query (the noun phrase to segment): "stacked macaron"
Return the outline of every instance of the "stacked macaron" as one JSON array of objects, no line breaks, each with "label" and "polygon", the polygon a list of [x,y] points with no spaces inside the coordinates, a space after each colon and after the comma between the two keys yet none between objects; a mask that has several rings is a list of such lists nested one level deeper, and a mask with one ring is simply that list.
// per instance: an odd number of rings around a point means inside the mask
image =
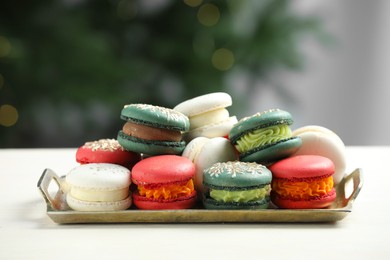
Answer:
[{"label": "stacked macaron", "polygon": [[232,162],[217,163],[208,168],[204,171],[203,182],[204,184],[203,203],[206,209],[265,209],[269,206],[270,197],[272,174],[265,166],[255,163],[249,163],[236,161]]},{"label": "stacked macaron", "polygon": [[77,149],[76,159],[81,165],[70,171],[66,178],[69,188],[67,199],[68,205],[75,210],[97,211],[135,209],[145,210],[186,209],[194,207],[201,201],[205,209],[267,209],[272,202],[272,207],[296,209],[301,208],[322,208],[331,206],[336,196],[334,187],[343,177],[346,165],[344,144],[335,133],[326,128],[318,126],[309,126],[292,130],[293,118],[289,112],[278,109],[271,109],[237,120],[236,116],[230,116],[227,107],[232,106],[232,98],[228,93],[216,92],[186,100],[171,108],[139,103],[124,105],[119,117],[125,122],[117,135],[117,139],[103,139],[86,143]]},{"label": "stacked macaron", "polygon": [[303,209],[323,208],[331,205],[331,203],[336,199],[336,194],[333,181],[334,165],[332,161],[326,157],[314,155],[297,155],[281,160],[269,167],[273,174],[272,187],[272,202],[280,208]]},{"label": "stacked macaron", "polygon": [[195,166],[190,160],[184,157],[175,155],[160,155],[147,158],[141,161],[134,166],[132,173],[132,182],[136,185],[136,189],[133,193],[133,198],[135,206],[140,209],[150,210],[171,209],[185,209],[190,208],[195,205],[197,193],[194,187],[193,179],[195,172]]},{"label": "stacked macaron", "polygon": [[146,104],[128,104],[130,105],[125,105],[121,112],[121,118],[126,121],[121,131],[119,131],[117,139],[120,144],[127,150],[144,154],[149,155],[176,154],[181,154],[185,147],[185,143],[182,139],[182,132],[189,130],[189,122],[188,117],[177,111],[168,108]]},{"label": "stacked macaron", "polygon": [[197,137],[206,137],[210,138],[227,136],[235,123],[237,123],[237,117],[229,115],[229,111],[225,108],[232,105],[232,99],[229,94],[222,92],[217,92],[196,97],[183,102],[174,107],[174,110],[178,111],[188,116],[190,123],[190,128],[185,134],[185,140],[190,141]]},{"label": "stacked macaron", "polygon": [[256,162],[268,165],[278,160],[289,156],[297,151],[301,144],[301,140],[300,137],[292,136],[292,132],[290,126],[293,122],[292,116],[288,112],[277,109],[272,109],[241,119],[231,130],[229,134],[229,138],[239,152],[240,160],[248,162]]},{"label": "stacked macaron", "polygon": [[124,210],[130,207],[132,203],[131,195],[129,189],[131,182],[129,169],[120,165],[104,163],[90,163],[80,165],[72,169],[66,176],[66,181],[69,187],[66,198],[67,203],[70,208],[77,211],[105,211]]}]

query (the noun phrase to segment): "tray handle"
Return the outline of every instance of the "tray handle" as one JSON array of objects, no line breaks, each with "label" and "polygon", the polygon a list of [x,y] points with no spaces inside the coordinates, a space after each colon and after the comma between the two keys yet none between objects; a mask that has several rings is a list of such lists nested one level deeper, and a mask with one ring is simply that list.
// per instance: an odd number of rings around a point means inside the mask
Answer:
[{"label": "tray handle", "polygon": [[[360,192],[362,188],[363,184],[362,169],[358,168],[351,173],[343,178],[341,182],[339,184],[340,189],[336,192],[339,192],[339,196],[344,199],[343,200],[342,204],[345,206],[351,207],[355,199],[356,199]],[[352,191],[348,197],[346,197],[346,191],[348,191],[348,186],[352,180],[353,184]]]},{"label": "tray handle", "polygon": [[[65,208],[62,202],[65,195],[64,187],[63,182],[59,176],[51,169],[45,169],[42,174],[37,184],[37,186],[47,205],[47,210],[62,210]],[[55,185],[52,185],[54,181]]]}]

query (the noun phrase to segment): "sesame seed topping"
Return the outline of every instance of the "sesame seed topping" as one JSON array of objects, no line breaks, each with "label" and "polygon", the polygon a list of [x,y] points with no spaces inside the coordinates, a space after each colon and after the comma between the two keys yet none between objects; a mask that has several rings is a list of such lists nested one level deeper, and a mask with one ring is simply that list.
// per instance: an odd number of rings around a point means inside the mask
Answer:
[{"label": "sesame seed topping", "polygon": [[83,146],[83,147],[91,149],[93,151],[101,150],[108,151],[114,151],[119,149],[123,150],[123,147],[114,139],[101,139],[96,141],[86,142]]},{"label": "sesame seed topping", "polygon": [[234,178],[239,174],[261,174],[265,166],[262,165],[257,163],[248,163],[237,161],[233,161],[235,162],[229,161],[231,162],[216,163],[206,170],[211,177],[215,176],[216,177],[223,173],[230,174],[232,178]]}]

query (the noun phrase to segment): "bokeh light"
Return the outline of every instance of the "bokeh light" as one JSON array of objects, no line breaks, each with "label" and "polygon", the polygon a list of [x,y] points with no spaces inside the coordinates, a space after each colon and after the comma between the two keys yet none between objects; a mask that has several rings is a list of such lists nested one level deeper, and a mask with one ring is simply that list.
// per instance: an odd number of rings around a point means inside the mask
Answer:
[{"label": "bokeh light", "polygon": [[10,53],[11,49],[11,44],[8,39],[2,36],[0,36],[0,57],[5,57]]},{"label": "bokeh light", "polygon": [[212,58],[212,63],[215,68],[222,71],[225,71],[231,68],[234,64],[235,60],[233,52],[228,49],[224,48],[220,48],[213,53]]},{"label": "bokeh light", "polygon": [[202,4],[203,0],[183,0],[184,3],[191,7],[196,7]]},{"label": "bokeh light", "polygon": [[220,18],[220,12],[218,7],[212,4],[204,4],[199,8],[197,16],[198,20],[202,25],[210,27],[211,26],[213,26],[217,24]]},{"label": "bokeh light", "polygon": [[130,0],[122,0],[118,3],[117,8],[117,14],[120,19],[125,20],[130,20],[136,17],[136,16],[138,12],[138,8],[135,2]]},{"label": "bokeh light", "polygon": [[17,110],[14,106],[6,104],[0,107],[0,125],[4,126],[9,127],[13,125],[17,122],[19,116]]}]

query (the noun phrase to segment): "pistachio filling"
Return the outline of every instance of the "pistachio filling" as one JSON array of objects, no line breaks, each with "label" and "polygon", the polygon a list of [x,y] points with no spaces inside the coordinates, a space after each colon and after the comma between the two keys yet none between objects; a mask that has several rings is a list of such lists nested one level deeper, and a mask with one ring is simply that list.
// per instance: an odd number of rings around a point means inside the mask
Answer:
[{"label": "pistachio filling", "polygon": [[279,141],[290,138],[292,134],[290,127],[287,125],[276,125],[264,128],[255,130],[244,135],[238,140],[235,146],[240,153],[246,152],[254,148],[265,145],[278,142]]},{"label": "pistachio filling", "polygon": [[218,201],[225,202],[247,202],[265,199],[270,193],[271,189],[270,185],[267,185],[262,188],[248,190],[232,191],[225,190],[211,189],[210,192],[210,197]]}]

